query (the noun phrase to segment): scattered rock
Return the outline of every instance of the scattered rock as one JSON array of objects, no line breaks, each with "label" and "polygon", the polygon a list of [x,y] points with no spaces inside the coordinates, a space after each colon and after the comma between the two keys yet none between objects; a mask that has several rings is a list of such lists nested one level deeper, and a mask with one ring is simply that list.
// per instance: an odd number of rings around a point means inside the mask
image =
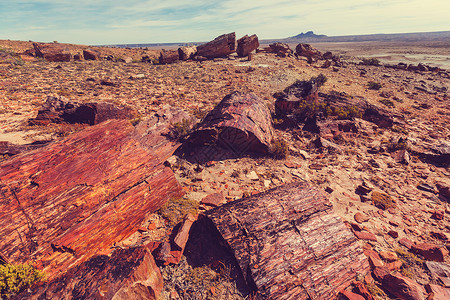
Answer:
[{"label": "scattered rock", "polygon": [[346,298],[344,299],[351,300],[364,300],[366,299],[362,296],[358,294],[356,294],[350,291],[342,291],[341,294]]},{"label": "scattered rock", "polygon": [[446,288],[435,284],[427,284],[425,287],[427,291],[427,292],[431,294],[428,299],[437,300],[446,300],[450,299],[450,288]]},{"label": "scattered rock", "polygon": [[443,182],[438,182],[437,181],[436,186],[439,192],[440,197],[444,198],[446,201],[450,202],[450,185],[447,184]]},{"label": "scattered rock", "polygon": [[398,273],[393,274],[388,274],[383,278],[382,283],[384,288],[394,295],[402,299],[421,300],[425,300],[424,296],[425,292],[424,288],[411,279],[403,276]]},{"label": "scattered rock", "polygon": [[185,61],[191,59],[196,55],[197,51],[197,47],[195,46],[183,46],[185,47],[181,47],[178,49],[179,59]]},{"label": "scattered rock", "polygon": [[416,187],[420,190],[425,191],[431,193],[435,193],[435,188],[429,184],[427,183],[423,183],[419,185]]},{"label": "scattered rock", "polygon": [[318,60],[323,59],[322,53],[321,52],[310,45],[308,44],[303,44],[301,43],[296,46],[296,51],[297,55],[307,57],[309,62],[317,61]]},{"label": "scattered rock", "polygon": [[239,56],[242,57],[248,56],[250,53],[259,47],[259,43],[258,38],[256,34],[255,34],[251,36],[246,35],[238,40],[237,43],[237,49],[236,51]]},{"label": "scattered rock", "polygon": [[369,219],[369,217],[368,216],[363,214],[359,212],[357,212],[354,217],[355,221],[359,223],[367,222]]},{"label": "scattered rock", "polygon": [[61,45],[57,43],[33,43],[34,48],[36,53],[36,57],[44,58],[48,61],[55,62],[68,62],[72,60],[72,55],[69,50],[62,45]]},{"label": "scattered rock", "polygon": [[159,61],[160,64],[169,64],[177,62],[179,59],[179,54],[178,50],[166,50],[160,52]]},{"label": "scattered rock", "polygon": [[422,256],[427,260],[442,262],[443,262],[445,258],[449,253],[449,251],[444,247],[440,247],[436,245],[429,243],[422,243],[420,244],[416,244],[412,246],[411,251]]},{"label": "scattered rock", "polygon": [[383,259],[389,262],[392,262],[398,260],[398,257],[396,253],[391,251],[380,251],[379,254]]},{"label": "scattered rock", "polygon": [[409,249],[411,249],[414,245],[414,243],[406,238],[403,238],[398,241],[401,245],[402,245]]},{"label": "scattered rock", "polygon": [[285,57],[292,55],[293,52],[292,51],[289,46],[289,45],[282,43],[277,42],[273,44],[270,44],[269,46],[270,50],[268,50],[272,53],[276,53],[279,56],[284,58]]},{"label": "scattered rock", "polygon": [[100,60],[101,56],[100,52],[97,51],[92,49],[84,49],[83,52],[83,56],[85,60]]},{"label": "scattered rock", "polygon": [[360,232],[356,231],[354,232],[358,239],[373,241],[377,242],[377,240],[376,236],[372,233],[366,231],[362,231]]},{"label": "scattered rock", "polygon": [[221,204],[225,203],[225,199],[222,193],[213,193],[203,198],[201,201],[202,204],[214,207],[220,206]]}]

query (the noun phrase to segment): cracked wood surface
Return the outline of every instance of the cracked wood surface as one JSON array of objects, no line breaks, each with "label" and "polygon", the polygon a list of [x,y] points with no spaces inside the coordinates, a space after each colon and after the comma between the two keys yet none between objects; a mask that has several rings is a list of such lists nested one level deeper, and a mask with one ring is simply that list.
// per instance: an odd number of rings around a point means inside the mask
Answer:
[{"label": "cracked wood surface", "polygon": [[129,121],[123,120],[111,120],[89,128],[39,149],[20,154],[0,165],[0,252],[12,263],[35,261],[42,266],[51,278],[66,270],[68,267],[86,260],[93,255],[108,253],[113,244],[122,240],[134,233],[147,214],[155,211],[171,197],[178,197],[182,195],[182,191],[171,170],[163,166],[163,162],[151,145],[145,146]]},{"label": "cracked wood surface", "polygon": [[346,227],[340,218],[332,212],[332,205],[322,192],[302,182],[294,182],[265,192],[224,205],[208,212],[207,214],[231,248],[243,273],[247,278],[247,284],[255,285],[260,295],[266,299],[331,299],[356,278],[357,273],[366,274],[369,270],[369,265],[355,237]]}]

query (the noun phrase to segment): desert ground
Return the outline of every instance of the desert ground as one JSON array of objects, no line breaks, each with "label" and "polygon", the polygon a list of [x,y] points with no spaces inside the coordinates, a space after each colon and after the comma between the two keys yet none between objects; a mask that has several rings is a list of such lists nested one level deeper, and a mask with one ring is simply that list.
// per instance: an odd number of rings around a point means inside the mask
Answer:
[{"label": "desert ground", "polygon": [[[250,60],[234,56],[204,61],[181,61],[167,66],[140,61],[144,55],[156,62],[160,51],[152,49],[95,48],[104,56],[111,55],[120,60],[49,62],[42,59],[13,55],[32,48],[32,42],[0,41],[0,48],[5,54],[0,57],[0,140],[23,145],[38,141],[58,140],[82,129],[88,125],[65,124],[30,125],[28,120],[35,117],[49,95],[60,96],[76,102],[108,102],[132,107],[144,118],[168,106],[181,108],[199,120],[215,107],[225,96],[235,91],[254,93],[264,100],[271,111],[275,113],[273,93],[282,91],[295,82],[323,74],[328,79],[320,90],[324,93],[336,92],[355,97],[361,97],[394,115],[394,126],[381,129],[372,123],[356,118],[358,131],[353,134],[327,137],[332,143],[333,147],[319,147],[313,143],[321,134],[304,130],[299,126],[287,127],[275,126],[275,138],[287,141],[288,155],[282,159],[269,156],[247,156],[213,162],[199,166],[179,156],[170,157],[171,167],[186,193],[185,198],[199,202],[211,193],[221,193],[227,203],[246,196],[262,192],[280,185],[299,180],[305,181],[325,191],[333,205],[333,211],[353,230],[363,230],[374,234],[377,241],[360,239],[359,243],[364,249],[380,253],[391,253],[381,258],[381,264],[398,263],[390,266],[422,287],[430,283],[442,286],[436,276],[426,268],[422,257],[412,256],[400,241],[404,239],[418,243],[431,243],[449,250],[450,229],[448,199],[437,187],[450,187],[450,173],[448,161],[436,163],[426,160],[419,154],[435,147],[450,147],[450,48],[448,44],[342,43],[319,43],[312,45],[323,52],[330,51],[341,58],[342,65],[323,68],[321,61],[313,63],[294,57],[280,57],[273,53],[255,53]],[[197,278],[189,286],[187,274],[192,274],[193,267],[183,260],[181,264],[161,267],[165,282],[164,299],[243,299],[247,296],[229,278],[218,283],[199,283]],[[148,216],[145,226],[152,222],[157,225],[153,231],[135,233],[123,246],[134,244],[138,239],[153,240],[163,239],[168,229],[161,216],[156,213]],[[395,205],[385,209],[375,206],[373,202],[357,194],[356,189],[363,184],[374,190],[389,195]],[[376,299],[397,299],[378,282],[366,277],[363,281]],[[382,65],[400,63],[415,64],[421,63],[442,69],[438,72],[401,70]],[[389,149],[401,139],[407,143],[408,161],[397,160]],[[379,59],[382,64],[377,66],[359,64],[362,57]],[[369,89],[369,82],[381,83],[381,90]],[[75,53],[88,46],[71,45],[71,50]],[[0,162],[5,162],[15,156],[4,155]],[[448,254],[443,261],[449,265],[450,261]],[[122,60],[129,57],[128,63]]]}]

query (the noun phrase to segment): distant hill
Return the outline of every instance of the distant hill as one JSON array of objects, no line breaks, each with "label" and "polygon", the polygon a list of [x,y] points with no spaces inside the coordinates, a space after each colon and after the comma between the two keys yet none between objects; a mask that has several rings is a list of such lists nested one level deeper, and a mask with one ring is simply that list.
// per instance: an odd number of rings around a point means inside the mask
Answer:
[{"label": "distant hill", "polygon": [[305,33],[303,33],[303,32],[295,36],[289,38],[292,39],[301,39],[305,40],[306,39],[319,39],[328,37],[325,35],[318,35],[313,32],[313,31],[309,31]]}]

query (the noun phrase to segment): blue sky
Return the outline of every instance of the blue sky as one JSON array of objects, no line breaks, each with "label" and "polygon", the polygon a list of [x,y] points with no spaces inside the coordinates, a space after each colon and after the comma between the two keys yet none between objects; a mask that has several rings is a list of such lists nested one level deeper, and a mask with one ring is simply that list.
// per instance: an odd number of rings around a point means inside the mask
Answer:
[{"label": "blue sky", "polygon": [[440,31],[450,31],[450,0],[315,0],[229,0],[217,1],[195,0],[188,1],[172,0],[159,1],[147,0],[0,0],[0,39],[66,42],[70,43],[93,44],[143,43],[207,41],[221,34],[235,31],[239,37],[243,35],[256,33],[260,38],[284,38],[311,30],[317,33],[331,36],[340,35]]}]

